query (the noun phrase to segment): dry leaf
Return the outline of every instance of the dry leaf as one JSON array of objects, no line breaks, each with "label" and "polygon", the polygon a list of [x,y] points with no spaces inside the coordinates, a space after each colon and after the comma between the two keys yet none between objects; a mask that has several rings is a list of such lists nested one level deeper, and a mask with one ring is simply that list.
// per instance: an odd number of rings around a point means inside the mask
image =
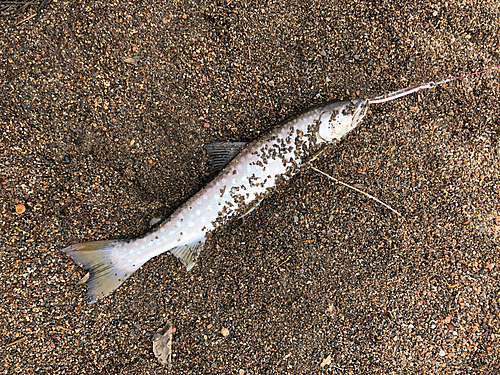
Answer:
[{"label": "dry leaf", "polygon": [[24,213],[26,209],[24,205],[22,204],[17,204],[15,207],[16,213],[20,214]]},{"label": "dry leaf", "polygon": [[90,275],[89,271],[87,274],[80,279],[77,283],[77,285],[80,285],[85,284],[88,280]]},{"label": "dry leaf", "polygon": [[221,334],[225,337],[227,337],[229,334],[229,330],[226,328],[222,328],[221,330]]},{"label": "dry leaf", "polygon": [[172,333],[172,325],[169,320],[164,327],[157,330],[157,331],[153,337],[153,351],[159,363],[167,367],[170,371],[171,367],[171,355]]},{"label": "dry leaf", "polygon": [[137,65],[138,59],[134,57],[125,57],[121,60],[123,60],[123,62],[135,65]]},{"label": "dry leaf", "polygon": [[321,363],[320,365],[322,368],[331,363],[331,355],[330,355],[324,359]]}]

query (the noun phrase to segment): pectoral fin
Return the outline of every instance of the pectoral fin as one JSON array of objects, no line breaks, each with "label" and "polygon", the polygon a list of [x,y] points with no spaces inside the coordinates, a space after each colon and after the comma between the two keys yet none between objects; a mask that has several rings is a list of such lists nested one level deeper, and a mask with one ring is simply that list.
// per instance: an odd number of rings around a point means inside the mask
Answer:
[{"label": "pectoral fin", "polygon": [[249,214],[258,207],[263,200],[265,198],[261,198],[263,199],[253,201],[248,204],[244,212],[238,218],[240,219],[248,215]]}]

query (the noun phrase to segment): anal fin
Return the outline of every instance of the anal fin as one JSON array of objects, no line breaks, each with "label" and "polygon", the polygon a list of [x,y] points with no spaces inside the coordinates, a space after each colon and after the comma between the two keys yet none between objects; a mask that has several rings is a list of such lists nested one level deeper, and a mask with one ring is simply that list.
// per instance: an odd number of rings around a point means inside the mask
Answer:
[{"label": "anal fin", "polygon": [[187,244],[175,247],[169,250],[169,252],[176,256],[184,265],[188,271],[194,266],[195,260],[199,254],[205,242],[206,238],[205,237],[198,239]]}]

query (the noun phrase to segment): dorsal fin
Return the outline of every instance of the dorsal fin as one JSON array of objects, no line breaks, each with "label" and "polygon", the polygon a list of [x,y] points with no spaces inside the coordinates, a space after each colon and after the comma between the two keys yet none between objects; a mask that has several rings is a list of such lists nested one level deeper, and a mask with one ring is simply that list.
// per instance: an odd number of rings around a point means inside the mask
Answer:
[{"label": "dorsal fin", "polygon": [[209,162],[211,166],[214,171],[218,172],[224,168],[242,149],[246,147],[247,143],[245,142],[216,142],[205,145],[209,158]]}]

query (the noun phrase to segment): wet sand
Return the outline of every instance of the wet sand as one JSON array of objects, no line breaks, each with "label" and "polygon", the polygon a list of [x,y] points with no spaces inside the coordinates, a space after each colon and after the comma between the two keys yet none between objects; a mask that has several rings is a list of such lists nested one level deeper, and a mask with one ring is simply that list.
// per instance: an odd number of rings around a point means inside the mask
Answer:
[{"label": "wet sand", "polygon": [[403,214],[401,218],[370,199],[337,184],[307,167],[289,182],[279,185],[253,213],[213,232],[196,265],[189,273],[168,253],[151,260],[111,296],[93,305],[86,305],[86,287],[75,285],[84,274],[60,249],[80,241],[138,237],[148,232],[151,218],[169,215],[211,178],[203,145],[215,141],[248,141],[256,139],[293,114],[324,100],[372,97],[413,85],[469,73],[486,67],[500,65],[500,9],[497,1],[432,3],[311,1],[224,2],[151,2],[53,1],[36,17],[17,24],[34,13],[34,9],[0,20],[0,317],[2,374],[164,374],[152,351],[152,335],[170,319],[175,327],[172,348],[172,374],[496,374],[499,367],[500,315],[500,168],[499,121],[500,73],[496,71],[451,83],[386,104],[374,105],[361,125],[311,165],[375,196]]}]

